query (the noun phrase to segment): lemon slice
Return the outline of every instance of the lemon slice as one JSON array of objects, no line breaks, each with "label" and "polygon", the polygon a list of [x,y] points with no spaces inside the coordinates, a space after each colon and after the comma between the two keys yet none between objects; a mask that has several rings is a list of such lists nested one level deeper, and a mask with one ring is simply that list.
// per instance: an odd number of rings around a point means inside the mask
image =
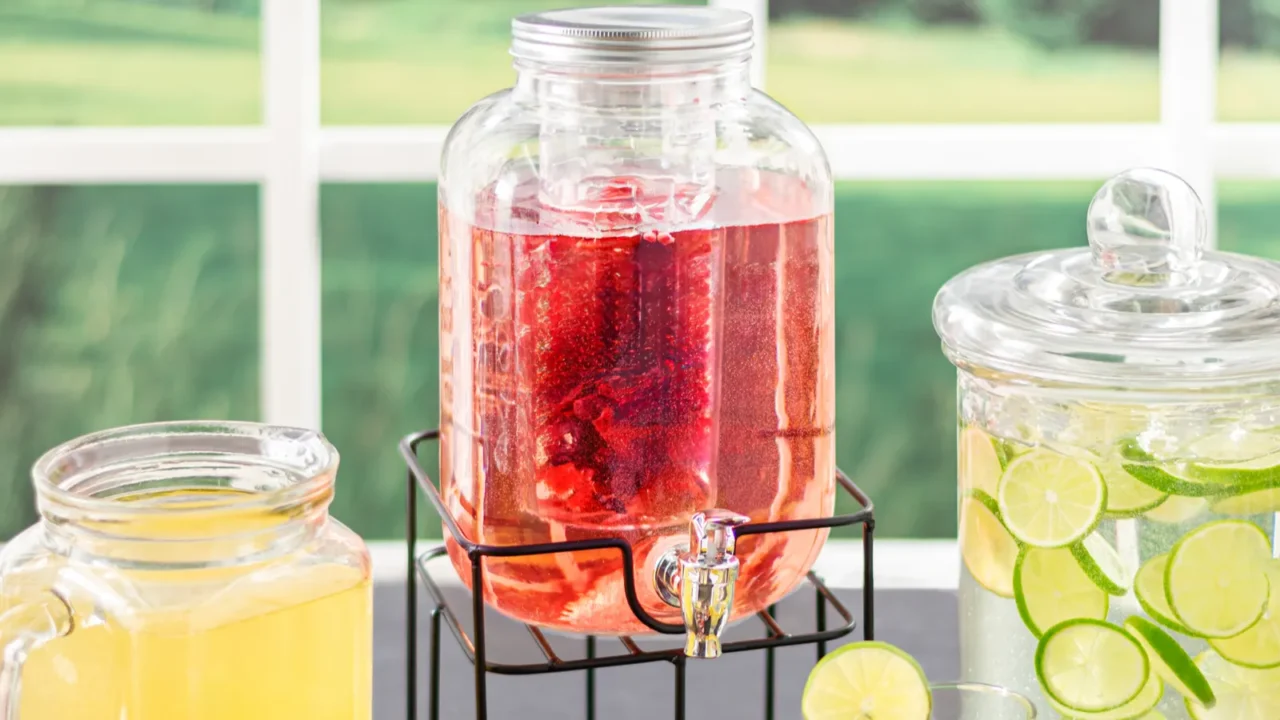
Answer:
[{"label": "lemon slice", "polygon": [[1080,543],[1071,546],[1071,552],[1084,572],[1097,586],[1110,595],[1121,596],[1126,595],[1132,583],[1134,572],[1126,565],[1112,545],[1098,533],[1094,531]]},{"label": "lemon slice", "polygon": [[1158,675],[1152,673],[1144,687],[1134,699],[1115,709],[1096,712],[1088,712],[1070,709],[1055,701],[1051,696],[1047,698],[1049,705],[1065,718],[1071,718],[1077,720],[1167,720],[1164,715],[1154,708],[1160,701],[1164,693],[1164,685]]},{"label": "lemon slice", "polygon": [[1267,573],[1272,589],[1266,611],[1257,623],[1239,635],[1231,638],[1209,640],[1210,645],[1225,659],[1234,664],[1252,668],[1263,669],[1280,667],[1280,565],[1274,560],[1268,564]]},{"label": "lemon slice", "polygon": [[997,496],[999,511],[1007,529],[1019,542],[1038,547],[1063,547],[1079,541],[1094,529],[1106,504],[1106,487],[1096,467],[1090,461],[1045,450],[1034,450],[1011,461],[1001,478]]},{"label": "lemon slice", "polygon": [[1106,619],[1109,607],[1109,596],[1090,579],[1069,551],[1063,548],[1051,549],[1027,547],[1020,553],[1014,572],[1015,599],[1019,613],[1027,627],[1036,637],[1040,637],[1044,631],[1067,620],[1078,618]]},{"label": "lemon slice", "polygon": [[1107,487],[1106,514],[1111,517],[1136,517],[1159,506],[1169,495],[1140,481],[1124,469],[1118,458],[1112,457],[1103,462],[1099,469],[1103,474]]},{"label": "lemon slice", "polygon": [[1091,619],[1074,619],[1061,623],[1048,630],[1040,640],[1035,657],[1036,674],[1047,695],[1064,707],[1074,712],[1098,712],[1120,708],[1135,699],[1147,684],[1150,672],[1147,656],[1138,641],[1123,629],[1105,622]]},{"label": "lemon slice", "polygon": [[1172,636],[1151,622],[1141,617],[1129,617],[1123,625],[1145,650],[1153,671],[1185,698],[1192,700],[1207,708],[1213,707],[1216,700],[1208,681],[1189,655]]},{"label": "lemon slice", "polygon": [[930,717],[932,702],[929,686],[923,671],[912,657],[898,648],[884,643],[867,641],[842,646],[825,657],[811,671],[802,695],[802,713],[805,720],[846,720],[853,717],[881,720],[921,720]]},{"label": "lemon slice", "polygon": [[1164,583],[1169,554],[1164,554],[1152,558],[1145,563],[1134,578],[1134,593],[1143,610],[1153,619],[1165,627],[1185,635],[1197,636],[1178,621],[1169,605]]},{"label": "lemon slice", "polygon": [[1268,539],[1256,525],[1238,520],[1221,520],[1200,526],[1183,537],[1173,546],[1165,572],[1165,589],[1169,604],[1179,622],[1200,636],[1215,638],[1228,638],[1241,634],[1261,618],[1269,600],[1269,581],[1265,570],[1271,553]]},{"label": "lemon slice", "polygon": [[1211,649],[1196,657],[1195,662],[1212,687],[1217,701],[1213,708],[1207,708],[1189,699],[1186,702],[1187,711],[1194,720],[1275,720],[1280,717],[1280,670],[1262,670],[1241,667],[1228,662]]},{"label": "lemon slice", "polygon": [[960,434],[958,451],[960,487],[964,490],[979,490],[994,497],[1004,467],[997,449],[997,445],[993,438],[978,428],[970,426],[963,429]]},{"label": "lemon slice", "polygon": [[1002,524],[995,501],[980,490],[976,490],[960,499],[960,546],[963,559],[969,572],[978,583],[991,592],[1006,598],[1014,598],[1013,578],[1014,568],[1019,552],[1018,544]]},{"label": "lemon slice", "polygon": [[1196,497],[1171,496],[1154,508],[1144,513],[1143,517],[1150,520],[1166,524],[1179,524],[1187,522],[1199,516],[1207,510],[1209,503],[1205,498]]}]

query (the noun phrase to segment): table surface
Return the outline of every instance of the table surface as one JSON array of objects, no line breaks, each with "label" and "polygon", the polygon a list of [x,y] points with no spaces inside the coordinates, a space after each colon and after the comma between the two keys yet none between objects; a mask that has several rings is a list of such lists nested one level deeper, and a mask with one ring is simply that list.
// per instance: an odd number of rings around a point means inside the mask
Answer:
[{"label": "table surface", "polygon": [[[931,679],[956,678],[959,667],[956,596],[953,592],[926,590],[881,590],[876,593],[876,639],[892,642],[915,656]],[[764,653],[750,652],[690,664],[687,677],[687,718],[763,719]],[[584,676],[583,672],[521,677],[488,676],[489,720],[572,720],[584,717]],[[384,582],[375,587],[375,720],[405,720],[406,597],[404,583]],[[673,717],[673,670],[669,664],[658,663],[597,671],[597,718],[612,720],[660,720]],[[441,717],[447,720],[468,720],[474,717],[473,670],[448,631],[442,640]],[[777,650],[776,717],[780,720],[797,719],[802,685],[816,658],[812,646]],[[492,613],[486,619],[490,657],[517,662],[535,662],[543,658],[523,627]],[[807,587],[780,603],[778,618],[783,627],[798,630],[813,627],[813,596]],[[419,715],[425,719],[429,671],[426,665],[428,603],[420,596]],[[581,657],[582,639],[557,635],[551,639],[559,654],[569,657]],[[469,625],[466,596],[459,587],[446,590],[462,622]],[[842,601],[861,618],[861,592],[857,590],[836,591]],[[733,631],[759,636],[759,622],[749,619]],[[600,654],[610,652],[615,641],[601,641]],[[862,638],[859,629],[850,640]]]}]

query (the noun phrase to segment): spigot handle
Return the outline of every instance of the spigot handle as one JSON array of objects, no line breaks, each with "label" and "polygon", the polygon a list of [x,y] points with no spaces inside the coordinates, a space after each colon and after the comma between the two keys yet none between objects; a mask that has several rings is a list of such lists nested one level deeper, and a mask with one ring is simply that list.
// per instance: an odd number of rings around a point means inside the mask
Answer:
[{"label": "spigot handle", "polygon": [[736,542],[734,529],[750,521],[748,517],[724,509],[709,509],[693,514],[690,523],[689,546],[672,549],[660,557],[655,568],[655,583],[659,596],[669,604],[680,608],[686,631],[685,656],[699,658],[715,658],[721,654],[720,635],[727,626],[732,610],[739,563],[734,554]]}]

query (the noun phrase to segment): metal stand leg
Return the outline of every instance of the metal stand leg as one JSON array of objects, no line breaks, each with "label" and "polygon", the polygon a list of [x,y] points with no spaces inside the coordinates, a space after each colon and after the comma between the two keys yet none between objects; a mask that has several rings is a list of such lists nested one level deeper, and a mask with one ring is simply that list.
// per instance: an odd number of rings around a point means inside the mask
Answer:
[{"label": "metal stand leg", "polygon": [[[827,622],[826,613],[827,607],[825,599],[821,592],[815,592],[816,602],[815,614],[816,618],[816,630],[820,633],[825,632],[827,628]],[[821,660],[827,654],[827,643],[824,639],[816,643],[817,655],[817,660]]]},{"label": "metal stand leg", "polygon": [[476,714],[477,720],[487,720],[487,664],[485,640],[483,570],[483,558],[472,555],[472,588],[473,636],[475,645],[474,660]]},{"label": "metal stand leg", "polygon": [[[431,664],[430,681],[429,716],[430,720],[439,720],[440,692],[440,679],[441,667],[440,663],[441,641],[441,620],[442,610],[439,606],[431,611],[431,651],[430,660]],[[409,720],[416,720],[414,717]]]},{"label": "metal stand leg", "polygon": [[874,640],[874,594],[873,549],[874,519],[868,519],[863,526],[864,560],[864,580],[862,598],[864,607],[863,620],[864,640]]},{"label": "metal stand leg", "polygon": [[[595,720],[595,667],[589,667],[586,671],[586,720]],[[586,641],[586,658],[590,660],[595,658],[596,654],[596,638],[593,636],[587,636]]]},{"label": "metal stand leg", "polygon": [[[407,720],[416,720],[417,716],[417,595],[416,558],[416,492],[414,476],[411,471],[407,476],[406,537],[408,552],[406,586],[407,653],[406,657],[407,675]],[[433,643],[438,644],[438,630],[433,635]],[[439,665],[433,662],[432,671],[437,674]]]},{"label": "metal stand leg", "polygon": [[[774,716],[775,698],[775,650],[772,646],[765,650],[765,698],[764,702],[765,714],[765,720],[773,720]],[[767,612],[770,617],[776,618],[777,610],[776,605],[772,605],[767,608]]]},{"label": "metal stand leg", "polygon": [[673,660],[675,667],[675,720],[685,720],[686,715],[685,710],[686,659],[683,655]]}]

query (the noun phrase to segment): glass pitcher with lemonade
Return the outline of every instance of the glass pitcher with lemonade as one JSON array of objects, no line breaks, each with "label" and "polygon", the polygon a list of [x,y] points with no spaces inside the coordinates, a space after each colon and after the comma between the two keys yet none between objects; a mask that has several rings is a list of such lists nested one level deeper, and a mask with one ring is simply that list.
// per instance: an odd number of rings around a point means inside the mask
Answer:
[{"label": "glass pitcher with lemonade", "polygon": [[1280,571],[1276,518],[1280,508],[1280,263],[1207,249],[1205,212],[1191,187],[1168,173],[1146,169],[1126,172],[1103,185],[1087,212],[1089,247],[1015,256],[971,268],[950,281],[935,300],[934,321],[950,360],[958,367],[961,657],[963,679],[1005,685],[1032,697],[1051,719],[1275,720],[1280,717]]},{"label": "glass pitcher with lemonade", "polygon": [[367,720],[371,714],[372,597],[369,554],[359,537],[328,515],[339,455],[318,432],[246,423],[194,422],[132,426],[88,435],[49,451],[32,470],[41,520],[0,549],[0,720]]}]

